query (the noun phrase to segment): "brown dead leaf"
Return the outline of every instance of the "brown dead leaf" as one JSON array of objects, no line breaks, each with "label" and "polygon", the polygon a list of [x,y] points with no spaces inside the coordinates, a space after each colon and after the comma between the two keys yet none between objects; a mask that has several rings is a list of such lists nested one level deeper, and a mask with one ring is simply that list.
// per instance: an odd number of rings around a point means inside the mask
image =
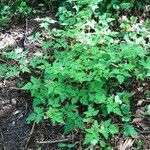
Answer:
[{"label": "brown dead leaf", "polygon": [[131,148],[134,142],[134,140],[132,139],[128,139],[123,143],[122,143],[118,146],[118,150],[127,150]]},{"label": "brown dead leaf", "polygon": [[132,122],[133,123],[138,123],[144,120],[142,119],[144,118],[134,118]]}]

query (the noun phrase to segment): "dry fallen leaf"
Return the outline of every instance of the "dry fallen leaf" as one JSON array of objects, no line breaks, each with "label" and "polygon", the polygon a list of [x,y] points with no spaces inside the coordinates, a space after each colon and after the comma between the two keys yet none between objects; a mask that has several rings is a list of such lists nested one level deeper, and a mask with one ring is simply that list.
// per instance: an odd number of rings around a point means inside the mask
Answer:
[{"label": "dry fallen leaf", "polygon": [[132,146],[134,142],[134,140],[132,139],[127,139],[126,141],[118,146],[118,150],[127,150],[132,147]]}]

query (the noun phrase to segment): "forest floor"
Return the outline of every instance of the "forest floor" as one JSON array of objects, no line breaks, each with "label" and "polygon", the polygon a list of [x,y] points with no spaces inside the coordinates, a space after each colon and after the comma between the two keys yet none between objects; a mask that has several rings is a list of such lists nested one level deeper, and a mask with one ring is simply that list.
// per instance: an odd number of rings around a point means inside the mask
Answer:
[{"label": "forest floor", "polygon": [[[29,93],[25,93],[25,92],[16,87],[17,78],[14,78],[10,80],[5,80],[5,79],[0,81],[0,150],[17,150],[34,149],[32,150],[40,149],[49,150],[49,148],[52,150],[56,149],[57,140],[64,139],[63,134],[63,128],[59,126],[53,128],[49,121],[46,121],[38,125],[32,124],[28,125],[26,122],[27,117],[32,110],[32,99]],[[30,42],[26,40],[26,37],[37,32],[39,29],[39,22],[35,21],[35,17],[28,19],[26,19],[22,22],[17,21],[12,23],[9,27],[5,28],[0,34],[0,51],[3,51],[8,48],[14,48],[19,47],[24,49],[25,48],[35,49],[35,46],[37,49],[37,45],[30,44]],[[48,144],[40,144],[40,141],[44,140],[48,140]]]},{"label": "forest floor", "polygon": [[[57,145],[63,138],[66,142],[69,138],[69,143],[72,137],[65,137],[63,134],[63,127],[59,126],[53,127],[48,120],[39,124],[27,124],[26,119],[32,110],[32,99],[29,93],[27,93],[16,87],[17,78],[14,78],[10,80],[4,80],[6,79],[0,81],[0,150],[23,150],[27,149],[34,150],[59,150]],[[2,51],[9,47],[10,48],[14,48],[19,47],[23,48],[38,49],[38,43],[34,45],[27,40],[27,36],[28,36],[39,31],[39,23],[35,20],[38,16],[27,19],[24,19],[24,21],[18,23],[14,22],[7,28],[3,30],[0,34],[0,51]],[[133,122],[140,134],[138,138],[143,142],[143,150],[150,150],[150,121],[148,117],[145,113],[147,105],[150,101],[149,99],[144,99],[142,95],[144,91],[150,86],[150,82],[149,81],[145,83],[138,83],[131,88],[137,93],[132,105],[134,109],[134,117]],[[114,142],[117,150],[126,150],[126,146],[127,147],[132,150],[135,150],[134,143],[135,139],[127,139],[118,134],[118,137],[114,137]],[[76,139],[77,143],[81,139]],[[77,147],[73,149],[78,149]]]}]

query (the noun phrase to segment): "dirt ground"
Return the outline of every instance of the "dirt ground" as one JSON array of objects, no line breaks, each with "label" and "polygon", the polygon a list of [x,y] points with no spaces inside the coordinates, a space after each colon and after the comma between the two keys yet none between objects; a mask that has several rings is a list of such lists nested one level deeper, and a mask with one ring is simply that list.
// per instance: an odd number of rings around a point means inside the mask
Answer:
[{"label": "dirt ground", "polygon": [[[63,129],[61,126],[53,127],[52,126],[48,120],[40,124],[36,125],[34,123],[29,125],[26,123],[26,119],[29,114],[32,110],[31,104],[32,100],[28,93],[23,92],[17,89],[12,89],[9,87],[4,86],[6,87],[1,88],[0,93],[0,103],[1,101],[0,110],[0,150],[27,150],[25,149],[31,150],[35,150],[40,149],[47,150],[51,149],[52,150],[58,150],[57,145],[57,140],[63,139],[65,138],[62,133],[63,133]],[[53,144],[47,144],[39,143],[42,141],[51,141],[49,142]]]}]

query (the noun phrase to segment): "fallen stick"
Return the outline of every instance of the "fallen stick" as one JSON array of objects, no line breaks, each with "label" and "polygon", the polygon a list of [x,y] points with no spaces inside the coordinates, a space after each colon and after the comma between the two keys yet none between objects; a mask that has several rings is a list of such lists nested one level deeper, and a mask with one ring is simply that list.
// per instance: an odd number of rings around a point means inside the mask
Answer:
[{"label": "fallen stick", "polygon": [[32,126],[32,128],[27,140],[25,147],[26,150],[28,147],[28,145],[30,141],[32,135],[34,131],[35,125],[35,121]]},{"label": "fallen stick", "polygon": [[3,147],[4,150],[7,150],[6,147],[3,134],[1,127],[0,128],[1,135]]},{"label": "fallen stick", "polygon": [[52,140],[44,141],[37,141],[37,144],[53,144],[63,142],[68,141],[68,139],[58,139],[60,140],[56,140],[50,141]]}]

